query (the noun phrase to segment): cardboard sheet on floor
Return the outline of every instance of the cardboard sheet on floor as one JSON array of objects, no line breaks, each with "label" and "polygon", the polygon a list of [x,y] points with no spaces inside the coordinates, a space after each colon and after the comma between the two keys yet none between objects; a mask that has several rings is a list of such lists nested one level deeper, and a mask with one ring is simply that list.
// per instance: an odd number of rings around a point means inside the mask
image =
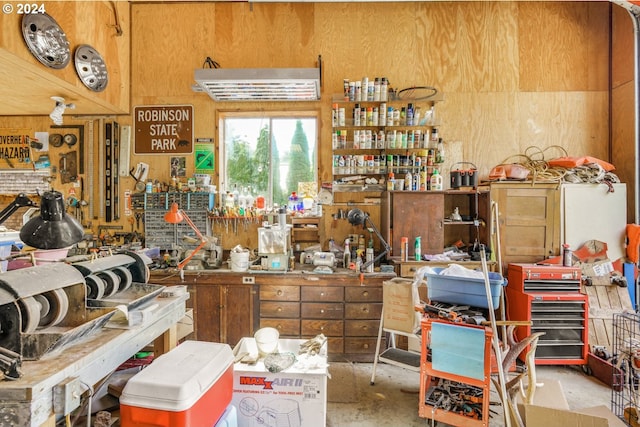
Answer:
[{"label": "cardboard sheet on floor", "polygon": [[518,409],[527,427],[624,427],[624,423],[612,413],[610,409],[603,405],[594,407],[574,410],[570,409],[560,382],[556,380],[544,380],[544,386],[537,387],[532,405],[524,404],[522,400],[518,400]]},{"label": "cardboard sheet on floor", "polygon": [[624,427],[627,425],[618,418],[605,406],[599,406],[591,408],[580,409],[575,411],[550,408],[546,408],[534,405],[526,405],[526,420],[525,425],[528,427]]}]

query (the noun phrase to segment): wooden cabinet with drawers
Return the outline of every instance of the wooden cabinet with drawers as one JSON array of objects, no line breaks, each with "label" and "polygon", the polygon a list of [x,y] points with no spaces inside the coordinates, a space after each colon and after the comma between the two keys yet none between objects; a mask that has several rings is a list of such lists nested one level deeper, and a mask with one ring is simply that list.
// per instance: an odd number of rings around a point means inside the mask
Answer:
[{"label": "wooden cabinet with drawers", "polygon": [[306,272],[276,274],[224,272],[185,273],[185,281],[181,283],[178,276],[162,276],[158,273],[153,273],[151,281],[160,284],[188,284],[192,298],[189,304],[194,307],[194,338],[204,341],[226,342],[233,346],[244,336],[251,336],[260,327],[275,327],[283,338],[311,338],[321,333],[328,337],[329,360],[373,361],[382,305],[382,283],[396,275],[379,273],[365,274],[361,282],[359,274],[346,272],[327,275],[316,275]]},{"label": "wooden cabinet with drawers", "polygon": [[152,272],[150,282],[166,286],[177,285],[187,285],[191,297],[187,302],[187,307],[193,308],[193,317],[194,333],[187,338],[202,341],[229,343],[233,348],[243,337],[252,336],[259,326],[258,305],[258,294],[256,285],[243,284],[241,276],[235,275],[200,273],[186,273],[183,282],[178,275]]},{"label": "wooden cabinet with drawers", "polygon": [[351,287],[345,288],[345,353],[363,355],[368,355],[375,352],[375,348],[382,309],[382,286],[365,288],[361,287]]}]

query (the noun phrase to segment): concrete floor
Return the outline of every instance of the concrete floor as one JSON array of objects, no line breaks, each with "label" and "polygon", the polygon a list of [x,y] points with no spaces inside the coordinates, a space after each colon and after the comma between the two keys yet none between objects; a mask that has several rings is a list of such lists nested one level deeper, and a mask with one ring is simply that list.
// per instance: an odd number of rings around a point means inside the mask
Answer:
[{"label": "concrete floor", "polygon": [[[329,371],[332,376],[328,382],[327,427],[406,427],[434,425],[430,419],[418,417],[419,383],[419,373],[383,363],[378,363],[375,384],[370,385],[373,363],[330,363]],[[594,377],[586,375],[579,366],[538,366],[536,370],[539,384],[552,379],[560,381],[571,410],[603,405],[611,409],[612,389]],[[498,414],[491,414],[490,427],[501,427],[505,425],[501,406],[492,404],[490,409]],[[498,394],[492,386],[491,402],[499,402]],[[437,422],[438,427],[445,425]]]}]

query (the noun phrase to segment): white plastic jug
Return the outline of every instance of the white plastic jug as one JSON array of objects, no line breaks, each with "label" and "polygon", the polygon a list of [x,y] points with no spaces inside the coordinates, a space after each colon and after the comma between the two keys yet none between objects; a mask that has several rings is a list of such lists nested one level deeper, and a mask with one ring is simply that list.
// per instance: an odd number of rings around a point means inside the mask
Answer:
[{"label": "white plastic jug", "polygon": [[435,170],[430,178],[430,190],[435,191],[442,191],[443,189],[443,180],[442,175],[439,174],[438,170]]}]

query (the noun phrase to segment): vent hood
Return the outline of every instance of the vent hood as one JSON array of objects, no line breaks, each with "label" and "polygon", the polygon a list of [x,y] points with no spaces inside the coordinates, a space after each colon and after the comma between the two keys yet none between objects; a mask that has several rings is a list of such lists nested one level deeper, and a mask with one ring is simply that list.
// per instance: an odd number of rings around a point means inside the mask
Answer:
[{"label": "vent hood", "polygon": [[195,80],[197,84],[192,87],[195,92],[206,92],[214,101],[315,101],[320,99],[320,68],[262,68],[248,69],[201,68],[195,70]]}]

